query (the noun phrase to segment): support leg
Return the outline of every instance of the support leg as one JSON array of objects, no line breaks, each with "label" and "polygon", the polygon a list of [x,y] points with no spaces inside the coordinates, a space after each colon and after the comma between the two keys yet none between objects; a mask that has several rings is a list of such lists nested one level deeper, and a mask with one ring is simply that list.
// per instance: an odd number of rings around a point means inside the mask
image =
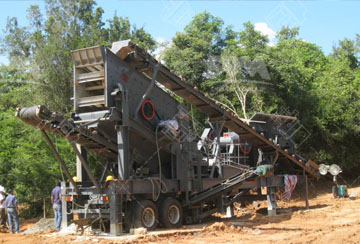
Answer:
[{"label": "support leg", "polygon": [[226,211],[224,201],[224,199],[223,195],[220,195],[217,199],[217,204],[218,212],[223,213],[227,212]]},{"label": "support leg", "polygon": [[41,132],[44,137],[50,148],[54,154],[60,165],[65,174],[72,185],[77,194],[80,194],[79,188],[78,187],[74,181],[70,173],[67,168],[65,163],[61,158],[55,147],[51,141],[49,137],[45,131],[43,130],[41,130]]},{"label": "support leg", "polygon": [[230,218],[234,217],[234,207],[232,203],[231,205],[226,208],[226,217],[229,218]]},{"label": "support leg", "polygon": [[130,179],[129,178],[129,132],[129,128],[125,126],[116,126],[117,133],[118,153],[118,167],[119,179],[124,180]]},{"label": "support leg", "polygon": [[79,159],[88,176],[93,184],[96,188],[99,193],[101,193],[101,191],[100,187],[92,174],[90,168],[89,168],[87,163],[85,159],[81,153],[78,149],[76,145],[76,144],[71,137],[68,137],[68,139],[76,155]]},{"label": "support leg", "polygon": [[62,204],[61,213],[62,218],[61,221],[61,229],[66,228],[68,225],[67,205],[67,203],[65,199],[66,191],[66,184],[65,182],[61,182],[61,206]]},{"label": "support leg", "polygon": [[276,199],[276,188],[272,187],[267,187],[267,196],[268,212],[268,216],[276,216],[276,206],[277,208]]},{"label": "support leg", "polygon": [[[86,182],[88,179],[86,172],[83,166],[82,165],[80,158],[77,155],[76,158],[76,171],[77,181],[80,182]],[[86,162],[87,160],[87,151],[85,148],[78,144],[76,144],[77,149],[78,149],[85,160]]]},{"label": "support leg", "polygon": [[303,174],[305,185],[305,201],[306,209],[309,209],[308,192],[308,183],[307,176],[304,168],[303,170]]},{"label": "support leg", "polygon": [[110,234],[116,236],[122,234],[123,225],[122,224],[123,221],[122,216],[122,195],[115,192],[115,183],[111,181],[111,192],[112,192],[110,196]]}]

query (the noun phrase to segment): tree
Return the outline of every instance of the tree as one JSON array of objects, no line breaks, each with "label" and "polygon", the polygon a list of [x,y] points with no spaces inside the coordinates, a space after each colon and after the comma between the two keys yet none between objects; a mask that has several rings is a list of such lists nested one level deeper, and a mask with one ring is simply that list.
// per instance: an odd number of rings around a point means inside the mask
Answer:
[{"label": "tree", "polygon": [[41,98],[41,103],[53,110],[60,111],[67,113],[72,110],[72,103],[70,99],[72,96],[72,75],[71,50],[97,45],[102,45],[109,46],[111,42],[123,39],[131,39],[142,47],[150,51],[154,50],[156,44],[153,38],[142,28],[138,28],[130,23],[127,18],[120,18],[115,15],[112,20],[109,20],[109,27],[106,28],[102,18],[104,12],[102,8],[96,6],[95,1],[91,0],[68,1],[64,0],[47,0],[45,4],[46,9],[45,18],[43,16],[38,6],[34,5],[28,9],[28,17],[30,25],[26,27],[19,27],[16,18],[12,18],[8,20],[5,37],[2,43],[2,51],[7,53],[11,62],[29,73],[29,79],[38,83],[37,96]]},{"label": "tree", "polygon": [[289,40],[291,39],[295,39],[299,34],[299,27],[290,28],[287,26],[285,26],[281,28],[281,29],[277,34],[277,36],[276,36],[279,41]]},{"label": "tree", "polygon": [[238,114],[236,107],[237,103],[240,103],[241,107],[242,114],[245,122],[249,123],[249,119],[247,109],[248,109],[247,104],[249,94],[257,94],[258,91],[256,86],[252,84],[245,81],[241,80],[243,67],[241,63],[239,62],[239,58],[234,56],[222,56],[222,62],[223,70],[226,72],[228,79],[225,80],[224,83],[223,91],[227,89],[233,92],[236,96],[236,101],[231,101],[225,96],[220,97],[227,102],[222,104],[230,109],[233,113]]},{"label": "tree", "polygon": [[360,64],[359,60],[360,48],[360,35],[358,34],[357,33],[356,40],[353,40],[346,38],[343,40],[339,41],[338,45],[333,46],[333,51],[330,55],[331,58],[343,61],[343,62],[347,62],[350,68],[353,69],[359,68]]},{"label": "tree", "polygon": [[227,42],[232,44],[222,52],[221,62],[223,71],[228,75],[223,78],[221,89],[218,89],[215,94],[217,99],[225,105],[230,107],[233,112],[238,114],[248,122],[250,115],[263,110],[263,100],[261,96],[262,91],[258,87],[259,83],[265,84],[270,78],[268,74],[267,68],[264,62],[264,57],[268,48],[268,38],[257,31],[255,29],[254,25],[247,21],[244,25],[244,29],[234,36],[232,41]]},{"label": "tree", "polygon": [[[38,131],[24,123],[14,116],[15,107],[22,107],[30,101],[36,99],[33,92],[38,86],[38,84],[29,82],[27,73],[12,66],[3,66],[0,66],[0,133],[0,182],[8,188],[14,188],[17,194],[20,202],[30,202],[47,197],[56,179],[61,179],[61,172],[57,162]],[[71,172],[74,172],[75,166],[72,162],[74,161],[74,155],[69,153],[71,148],[64,139],[58,138],[55,141],[59,151]],[[33,217],[37,213],[32,213]]]},{"label": "tree", "polygon": [[[1,41],[1,50],[8,55],[10,62],[9,66],[0,66],[0,182],[8,188],[14,188],[21,202],[32,202],[48,196],[56,180],[63,179],[59,165],[40,133],[35,129],[25,124],[14,116],[15,108],[43,104],[52,110],[67,113],[71,112],[72,108],[71,98],[73,73],[70,50],[96,45],[110,46],[111,42],[130,38],[142,47],[150,51],[155,49],[155,41],[144,29],[131,25],[128,19],[115,16],[110,22],[108,28],[102,20],[103,10],[96,6],[95,1],[89,0],[70,1],[64,0],[49,0],[45,1],[46,12],[42,13],[36,4],[28,9],[29,26],[20,27],[15,17],[8,20],[5,36]],[[75,172],[75,157],[71,147],[67,141],[53,135],[49,135],[54,142],[71,173]],[[29,216],[34,216],[39,212],[29,211]],[[32,203],[31,207],[39,205]]]},{"label": "tree", "polygon": [[318,112],[316,117],[316,121],[321,132],[321,137],[324,142],[322,146],[326,148],[323,153],[324,157],[333,162],[349,168],[354,167],[358,167],[360,154],[357,149],[360,139],[360,71],[357,65],[360,62],[356,56],[357,49],[355,43],[357,42],[349,39],[345,39],[339,42],[339,46],[334,47],[333,53],[329,54],[329,61],[326,66],[322,75],[317,82],[316,92],[320,102]]},{"label": "tree", "polygon": [[322,75],[322,71],[327,62],[326,58],[319,47],[313,44],[301,40],[293,39],[279,41],[277,45],[269,49],[265,62],[267,64],[274,90],[277,99],[273,101],[278,109],[282,107],[288,107],[292,111],[296,111],[300,112],[300,120],[312,120],[314,110],[308,109],[314,106],[316,107],[316,94],[313,93],[313,89],[317,78]]},{"label": "tree", "polygon": [[154,51],[156,47],[156,42],[149,33],[147,33],[143,27],[138,28],[134,25],[130,24],[129,18],[125,18],[119,17],[115,14],[112,19],[108,20],[109,24],[109,29],[107,30],[109,39],[108,38],[108,43],[112,44],[111,43],[116,41],[130,39],[137,44],[142,48],[150,52]]},{"label": "tree", "polygon": [[238,47],[236,51],[234,51],[238,53],[238,56],[251,60],[251,61],[266,51],[268,46],[267,45],[269,41],[267,37],[263,35],[258,31],[255,30],[255,26],[250,22],[247,22],[242,25],[244,25],[244,29],[239,33],[239,38]]},{"label": "tree", "polygon": [[230,37],[233,36],[233,32],[228,28],[224,29],[224,24],[221,19],[210,14],[210,13],[206,11],[194,16],[193,20],[185,27],[184,32],[178,32],[172,40],[172,45],[164,51],[163,59],[167,66],[190,83],[204,90],[208,90],[208,88],[204,82],[208,79],[208,61],[214,59],[218,61],[222,51]]}]

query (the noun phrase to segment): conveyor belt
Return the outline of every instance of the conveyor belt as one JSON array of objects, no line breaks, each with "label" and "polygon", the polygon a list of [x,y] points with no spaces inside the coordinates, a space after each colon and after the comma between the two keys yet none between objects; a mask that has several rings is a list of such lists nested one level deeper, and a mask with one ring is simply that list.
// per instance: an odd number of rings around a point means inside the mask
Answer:
[{"label": "conveyor belt", "polygon": [[297,159],[295,155],[291,155],[279,147],[257,132],[239,118],[227,110],[222,108],[218,103],[200,92],[197,88],[192,86],[174,74],[145,51],[130,42],[123,42],[119,45],[111,49],[118,56],[124,60],[136,70],[139,70],[152,77],[154,65],[158,65],[159,69],[155,80],[194,106],[209,117],[210,121],[224,121],[224,126],[229,129],[235,132],[240,136],[244,138],[253,145],[259,148],[264,152],[277,151],[280,157],[285,158],[304,169],[310,174],[316,177],[320,176],[316,173],[317,165],[310,160],[307,162]]},{"label": "conveyor belt", "polygon": [[222,182],[217,184],[212,187],[201,192],[193,195],[190,198],[189,204],[192,205],[202,202],[204,202],[210,199],[218,196],[224,193],[228,192],[242,184],[244,181],[254,176],[255,174],[253,170],[248,170],[244,172],[242,172],[232,177],[228,179],[227,179]]},{"label": "conveyor belt", "polygon": [[117,145],[106,138],[99,134],[95,133],[85,126],[75,124],[71,119],[65,118],[50,111],[44,106],[38,105],[39,106],[26,107],[17,109],[15,115],[19,118],[24,122],[33,126],[41,130],[47,130],[60,135],[60,136],[65,137],[85,147],[90,151],[95,150],[111,155],[116,158],[117,156]]}]

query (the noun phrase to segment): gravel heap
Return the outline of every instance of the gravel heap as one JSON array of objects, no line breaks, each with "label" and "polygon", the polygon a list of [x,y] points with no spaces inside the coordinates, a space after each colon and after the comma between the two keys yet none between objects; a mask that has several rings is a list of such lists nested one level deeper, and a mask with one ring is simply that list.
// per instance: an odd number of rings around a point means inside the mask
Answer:
[{"label": "gravel heap", "polygon": [[59,233],[62,234],[76,234],[77,232],[77,226],[73,223],[71,224],[65,228],[62,228]]},{"label": "gravel heap", "polygon": [[32,227],[28,229],[21,233],[26,234],[33,234],[35,233],[49,231],[54,229],[54,219],[52,218],[45,218],[47,219],[42,218]]}]

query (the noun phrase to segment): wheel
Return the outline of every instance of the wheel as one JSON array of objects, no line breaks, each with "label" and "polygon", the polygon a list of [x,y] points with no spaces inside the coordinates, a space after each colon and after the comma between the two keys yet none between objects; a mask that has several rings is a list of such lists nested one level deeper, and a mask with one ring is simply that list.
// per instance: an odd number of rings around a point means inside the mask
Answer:
[{"label": "wheel", "polygon": [[152,230],[156,228],[158,223],[158,214],[156,206],[152,201],[147,200],[143,200],[141,201],[136,203],[133,212],[133,218],[134,216],[133,223],[135,228],[138,228],[143,227],[149,229],[147,230]]},{"label": "wheel", "polygon": [[170,228],[174,228],[174,227],[178,228],[182,226],[183,216],[182,208],[181,207],[179,202],[175,199],[171,198],[167,198],[162,201],[160,205],[159,212],[159,220],[163,227]]}]

